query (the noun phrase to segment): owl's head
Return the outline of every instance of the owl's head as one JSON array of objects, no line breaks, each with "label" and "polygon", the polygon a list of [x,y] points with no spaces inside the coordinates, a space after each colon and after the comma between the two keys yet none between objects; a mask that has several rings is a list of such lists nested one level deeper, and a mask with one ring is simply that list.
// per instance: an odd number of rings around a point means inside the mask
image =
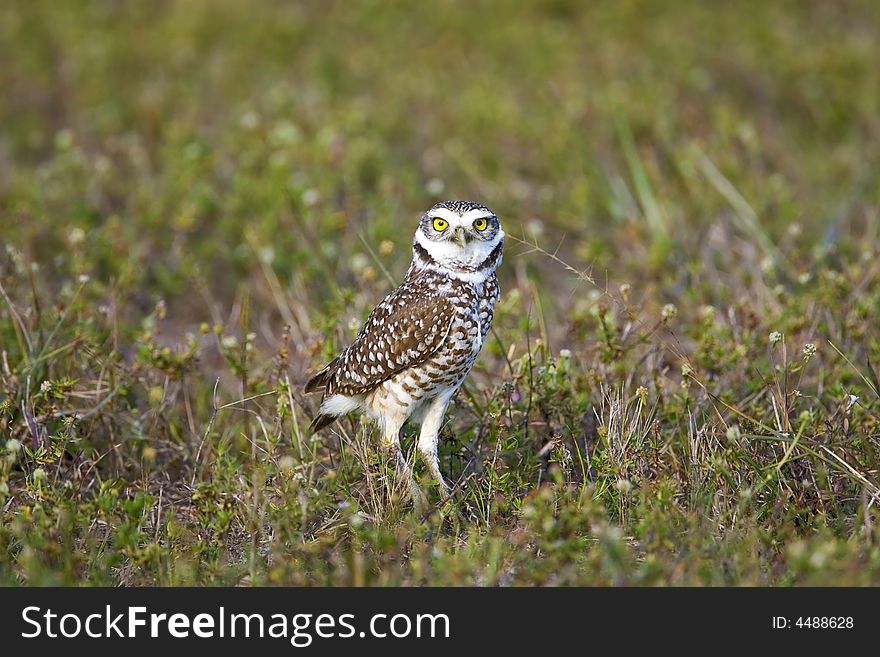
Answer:
[{"label": "owl's head", "polygon": [[415,257],[426,256],[438,266],[455,271],[467,272],[490,266],[494,269],[500,262],[504,234],[497,216],[487,206],[471,201],[453,200],[438,203],[423,214],[414,239]]}]

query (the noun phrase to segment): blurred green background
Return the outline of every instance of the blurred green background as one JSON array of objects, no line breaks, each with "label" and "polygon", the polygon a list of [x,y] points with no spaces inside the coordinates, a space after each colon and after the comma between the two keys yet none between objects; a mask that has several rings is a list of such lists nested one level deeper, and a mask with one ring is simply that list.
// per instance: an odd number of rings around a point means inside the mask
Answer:
[{"label": "blurred green background", "polygon": [[[307,583],[563,584],[878,583],[880,571],[877,501],[880,336],[875,315],[880,302],[880,4],[874,0],[752,1],[240,1],[7,0],[0,5],[0,544],[0,581],[12,583]],[[348,343],[371,308],[404,275],[419,214],[445,198],[475,198],[497,211],[508,235],[500,304],[491,336],[444,429],[442,468],[461,484],[460,513],[413,519],[374,483],[388,481],[363,428],[350,419],[318,439],[303,435],[316,402],[298,392],[307,374]]]},{"label": "blurred green background", "polygon": [[[284,283],[292,276],[322,293],[328,280],[351,280],[350,255],[385,239],[394,242],[393,275],[399,276],[406,264],[410,235],[420,212],[441,198],[477,198],[496,209],[513,237],[537,236],[551,250],[564,235],[563,253],[627,280],[685,264],[687,256],[672,245],[695,252],[719,223],[768,251],[796,221],[807,244],[823,246],[857,221],[846,208],[868,191],[876,202],[880,109],[878,6],[875,2],[437,2],[8,2],[0,15],[0,193],[4,238],[61,277],[75,266],[67,243],[72,227],[84,230],[84,264],[97,278],[126,280],[146,297],[186,298],[192,276],[199,275],[224,299],[251,266],[252,245],[262,250]],[[714,167],[755,212],[755,222],[743,222],[703,165]]]}]

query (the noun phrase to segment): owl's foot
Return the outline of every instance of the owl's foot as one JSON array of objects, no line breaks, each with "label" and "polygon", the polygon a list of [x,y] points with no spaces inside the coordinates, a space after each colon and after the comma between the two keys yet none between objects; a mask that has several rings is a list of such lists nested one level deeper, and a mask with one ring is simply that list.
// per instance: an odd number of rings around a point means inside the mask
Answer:
[{"label": "owl's foot", "polygon": [[440,490],[440,497],[442,502],[448,501],[452,497],[453,489],[438,472],[435,477],[438,483]]},{"label": "owl's foot", "polygon": [[421,513],[425,511],[427,507],[427,498],[418,483],[415,477],[411,467],[404,456],[401,448],[398,443],[385,444],[392,451],[395,462],[395,469],[398,481],[405,486],[406,493],[416,512]]},{"label": "owl's foot", "polygon": [[436,443],[429,443],[428,447],[423,447],[421,442],[419,446],[422,458],[431,476],[438,485],[440,490],[441,501],[445,502],[449,499],[453,491],[452,487],[446,482],[441,472],[439,465],[439,461],[436,450]]},{"label": "owl's foot", "polygon": [[417,513],[425,513],[428,508],[428,500],[421,488],[415,479],[411,477],[409,491],[410,495],[410,499],[413,505],[413,510]]}]

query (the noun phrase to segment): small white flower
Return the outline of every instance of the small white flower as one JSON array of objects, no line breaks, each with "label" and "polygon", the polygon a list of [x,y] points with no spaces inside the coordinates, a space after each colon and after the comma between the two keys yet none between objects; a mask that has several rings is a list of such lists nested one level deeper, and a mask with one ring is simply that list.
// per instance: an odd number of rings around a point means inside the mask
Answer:
[{"label": "small white flower", "polygon": [[442,194],[445,188],[445,184],[441,179],[437,178],[433,178],[427,181],[425,189],[428,194],[434,196],[438,196]]},{"label": "small white flower", "polygon": [[572,352],[568,349],[561,349],[559,353],[559,357],[562,359],[570,359],[572,355]]},{"label": "small white flower", "polygon": [[239,124],[243,129],[248,130],[252,130],[258,126],[259,122],[259,117],[255,112],[251,111],[247,111],[241,116],[239,120]]},{"label": "small white flower", "polygon": [[778,331],[774,331],[769,334],[769,340],[772,345],[779,343],[783,338],[783,334]]},{"label": "small white flower", "polygon": [[305,190],[302,194],[302,200],[305,205],[309,206],[313,206],[320,200],[320,195],[318,191],[312,188],[310,188]]},{"label": "small white flower", "polygon": [[298,142],[301,135],[299,128],[290,121],[286,119],[282,119],[274,125],[270,135],[270,138],[273,143],[280,146],[289,146]]},{"label": "small white flower", "polygon": [[40,386],[40,392],[43,393],[47,393],[51,391],[53,387],[52,382],[47,380],[48,381],[43,381]]},{"label": "small white flower", "polygon": [[364,253],[354,253],[350,259],[350,268],[358,275],[362,274],[370,264],[369,258]]},{"label": "small white flower", "polygon": [[228,349],[232,349],[238,345],[238,340],[233,336],[224,336],[221,340],[221,344],[224,348]]},{"label": "small white flower", "polygon": [[273,263],[275,259],[275,249],[271,246],[266,246],[261,248],[258,254],[259,260],[264,264],[269,265]]},{"label": "small white flower", "polygon": [[70,230],[67,236],[68,243],[72,246],[76,246],[82,244],[85,240],[86,236],[85,231],[81,228],[77,227]]},{"label": "small white flower", "polygon": [[848,410],[858,402],[859,398],[858,396],[851,394],[850,393],[847,397],[847,410]]},{"label": "small white flower", "polygon": [[57,132],[55,136],[55,146],[60,150],[67,150],[71,148],[73,144],[73,134],[71,130],[66,128]]},{"label": "small white flower", "polygon": [[78,279],[79,283],[84,284],[88,283],[90,279],[90,275],[83,274],[78,277]]},{"label": "small white flower", "polygon": [[803,350],[804,360],[808,361],[817,354],[817,346],[813,343],[808,343],[804,345]]},{"label": "small white flower", "polygon": [[661,311],[661,317],[664,322],[668,321],[668,320],[677,316],[678,312],[677,307],[673,304],[669,303],[664,305]]},{"label": "small white flower", "polygon": [[538,218],[532,218],[527,224],[527,232],[536,237],[538,237],[544,234],[544,224],[542,220]]},{"label": "small white flower", "polygon": [[598,523],[591,526],[591,532],[599,538],[612,542],[620,540],[623,538],[623,531],[619,526],[608,524],[598,524]]}]

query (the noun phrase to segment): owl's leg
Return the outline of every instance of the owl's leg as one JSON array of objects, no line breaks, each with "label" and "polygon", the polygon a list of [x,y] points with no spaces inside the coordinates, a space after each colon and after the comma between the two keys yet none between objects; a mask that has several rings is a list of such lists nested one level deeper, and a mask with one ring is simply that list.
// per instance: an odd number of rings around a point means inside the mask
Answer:
[{"label": "owl's leg", "polygon": [[399,438],[399,434],[403,421],[390,423],[383,428],[383,447],[394,457],[397,474],[403,478],[406,484],[409,497],[416,511],[421,511],[426,507],[427,501],[415,478],[412,470],[403,453]]},{"label": "owl's leg", "polygon": [[444,498],[451,493],[451,489],[442,476],[439,466],[438,449],[439,433],[452,392],[440,395],[430,402],[423,415],[420,434],[418,441],[418,448],[432,476],[442,489]]}]

